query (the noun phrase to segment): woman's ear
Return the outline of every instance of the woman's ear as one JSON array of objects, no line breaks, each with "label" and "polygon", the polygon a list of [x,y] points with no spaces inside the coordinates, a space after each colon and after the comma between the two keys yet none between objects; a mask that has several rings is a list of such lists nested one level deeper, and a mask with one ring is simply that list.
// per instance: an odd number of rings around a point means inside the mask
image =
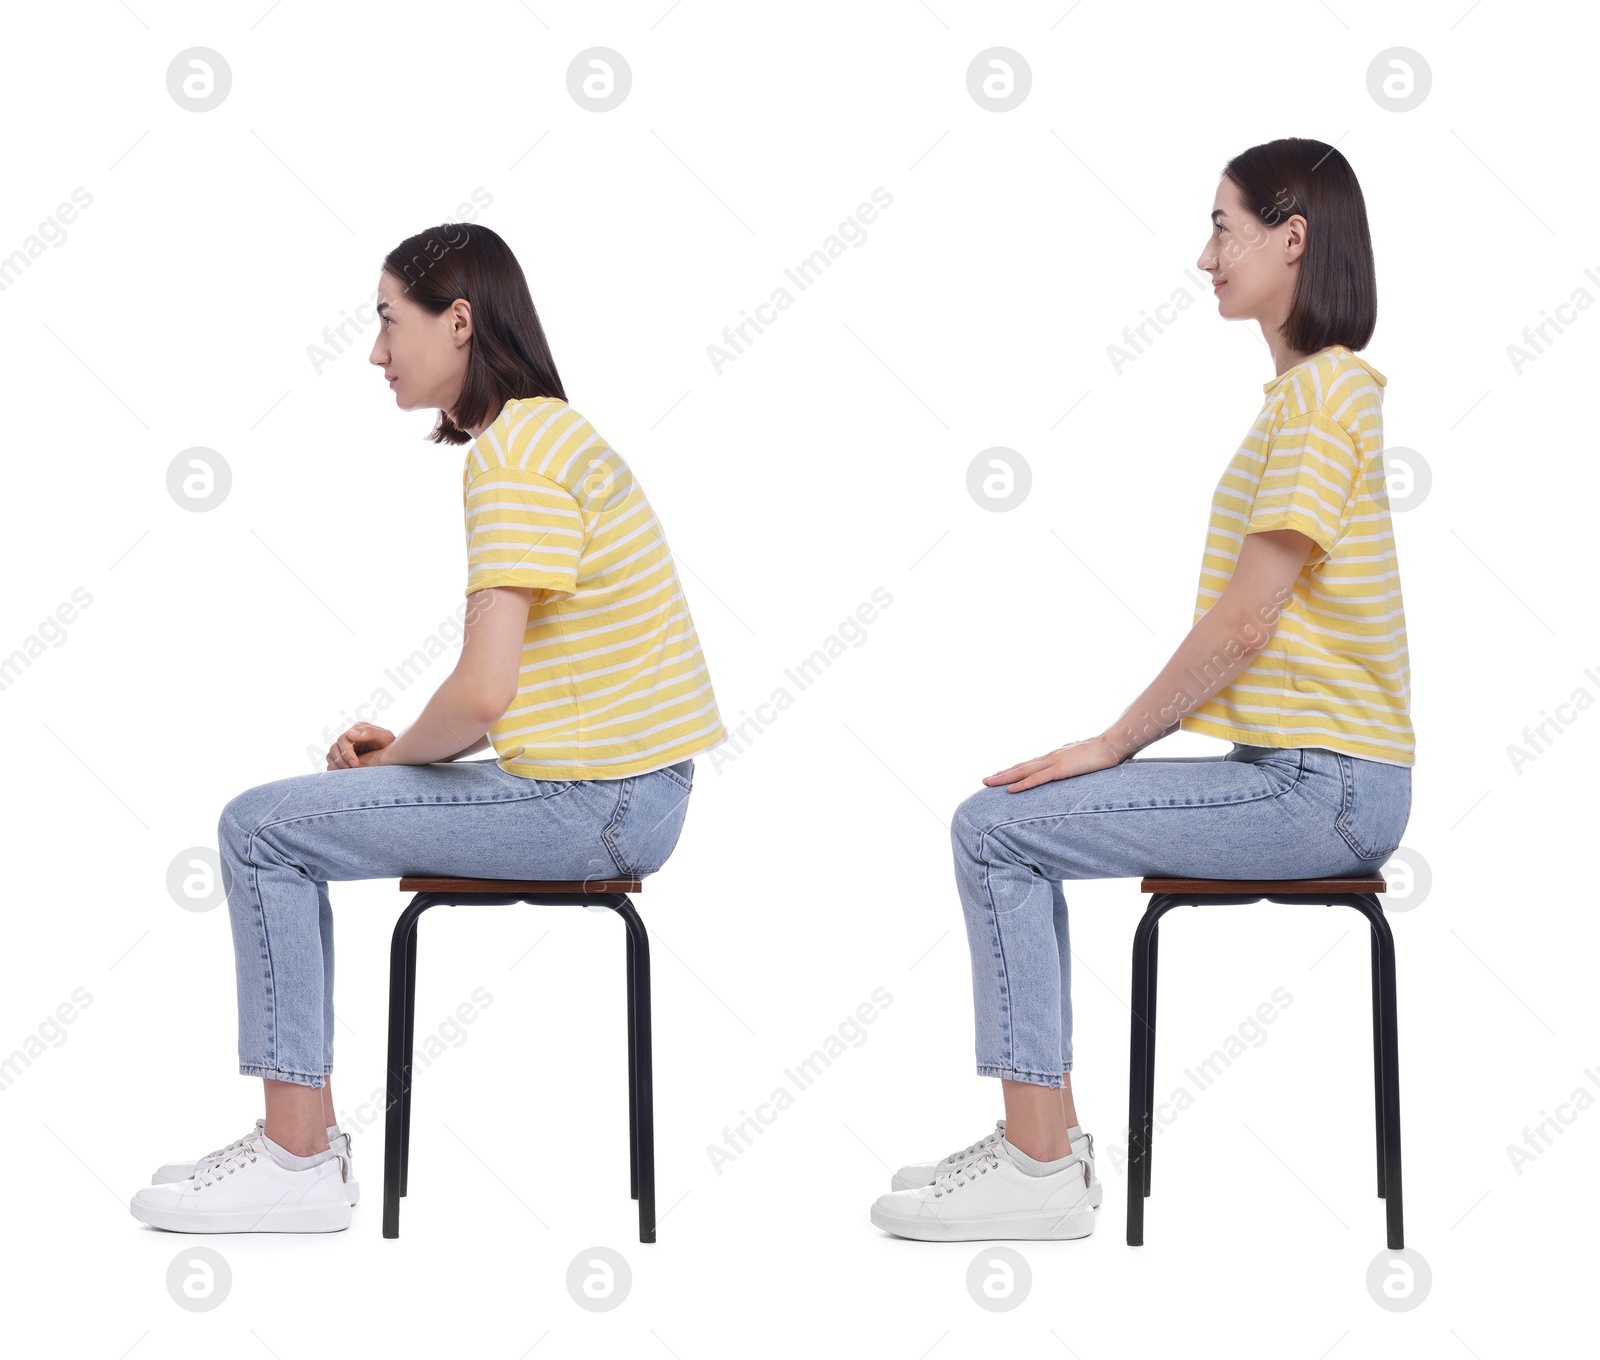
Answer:
[{"label": "woman's ear", "polygon": [[1286,264],[1295,263],[1305,252],[1308,226],[1305,218],[1296,213],[1288,219],[1285,226],[1284,260]]}]

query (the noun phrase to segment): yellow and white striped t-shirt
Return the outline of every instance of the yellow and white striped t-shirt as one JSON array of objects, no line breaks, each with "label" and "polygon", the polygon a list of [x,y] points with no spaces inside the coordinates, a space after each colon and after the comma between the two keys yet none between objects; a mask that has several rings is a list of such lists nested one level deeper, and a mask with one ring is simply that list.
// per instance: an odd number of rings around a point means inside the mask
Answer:
[{"label": "yellow and white striped t-shirt", "polygon": [[1227,687],[1180,719],[1180,727],[1246,744],[1286,748],[1320,747],[1400,766],[1414,765],[1414,735],[1410,717],[1410,675],[1401,588],[1383,465],[1382,391],[1387,379],[1348,348],[1335,344],[1264,384],[1264,408],[1224,472],[1213,497],[1194,617],[1197,622],[1219,597],[1232,575],[1245,533],[1291,528],[1316,541],[1266,648]]},{"label": "yellow and white striped t-shirt", "polygon": [[501,768],[512,774],[544,779],[613,779],[653,771],[706,750],[726,739],[705,661],[664,533],[630,467],[574,408],[555,397],[508,400],[498,417],[467,450],[463,472],[469,594],[495,586],[532,587],[516,697],[488,732]]}]

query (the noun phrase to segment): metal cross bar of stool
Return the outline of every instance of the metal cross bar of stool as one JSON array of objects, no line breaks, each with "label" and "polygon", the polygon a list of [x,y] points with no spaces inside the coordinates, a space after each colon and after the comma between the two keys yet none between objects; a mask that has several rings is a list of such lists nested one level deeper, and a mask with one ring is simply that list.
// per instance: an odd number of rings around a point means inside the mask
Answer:
[{"label": "metal cross bar of stool", "polygon": [[400,878],[400,891],[417,893],[395,924],[391,945],[384,1173],[383,1238],[399,1237],[399,1199],[407,1194],[411,1113],[416,971],[416,925],[422,913],[437,905],[533,903],[613,910],[624,921],[626,943],[631,1197],[639,1201],[639,1241],[652,1244],[656,1239],[649,945],[645,928],[627,894],[642,890],[638,879],[594,879],[579,881],[527,881],[409,876]]},{"label": "metal cross bar of stool", "polygon": [[1390,1250],[1404,1249],[1394,937],[1376,895],[1387,891],[1382,876],[1350,878],[1279,880],[1231,880],[1142,878],[1139,891],[1152,895],[1135,933],[1132,955],[1132,1010],[1130,1046],[1127,1244],[1144,1244],[1144,1200],[1150,1193],[1152,1158],[1159,918],[1174,907],[1214,904],[1247,904],[1260,901],[1349,906],[1363,913],[1370,926],[1372,1017],[1377,1173],[1377,1194],[1386,1199],[1387,1245]]}]

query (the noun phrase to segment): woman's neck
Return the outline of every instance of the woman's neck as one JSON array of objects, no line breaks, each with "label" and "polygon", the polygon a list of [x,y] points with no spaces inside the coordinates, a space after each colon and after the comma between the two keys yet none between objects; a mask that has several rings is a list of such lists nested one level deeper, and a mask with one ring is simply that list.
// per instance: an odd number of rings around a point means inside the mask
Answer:
[{"label": "woman's neck", "polygon": [[1280,376],[1290,369],[1302,363],[1320,351],[1298,352],[1284,344],[1271,347],[1276,370],[1275,376]]}]

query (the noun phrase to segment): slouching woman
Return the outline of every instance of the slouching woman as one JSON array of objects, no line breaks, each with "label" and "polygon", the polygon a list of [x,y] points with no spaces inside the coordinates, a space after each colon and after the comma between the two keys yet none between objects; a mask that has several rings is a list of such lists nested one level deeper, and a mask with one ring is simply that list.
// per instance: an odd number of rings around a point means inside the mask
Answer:
[{"label": "slouching woman", "polygon": [[[466,447],[463,468],[468,610],[459,662],[401,735],[358,722],[329,748],[326,771],[277,780],[243,791],[224,807],[217,828],[237,968],[239,1072],[263,1080],[266,1113],[247,1134],[191,1162],[167,1163],[132,1199],[133,1216],[157,1227],[188,1232],[333,1231],[348,1227],[356,1196],[348,1134],[338,1129],[329,1079],[333,1063],[333,926],[329,882],[416,874],[534,880],[641,877],[659,870],[677,844],[692,787],[694,757],[725,738],[707,667],[665,536],[634,471],[567,400],[520,266],[502,238],[482,225],[444,224],[405,240],[386,257],[379,279],[379,332],[371,353],[402,410],[438,408],[433,442]],[[492,746],[494,759],[459,759]]]}]

